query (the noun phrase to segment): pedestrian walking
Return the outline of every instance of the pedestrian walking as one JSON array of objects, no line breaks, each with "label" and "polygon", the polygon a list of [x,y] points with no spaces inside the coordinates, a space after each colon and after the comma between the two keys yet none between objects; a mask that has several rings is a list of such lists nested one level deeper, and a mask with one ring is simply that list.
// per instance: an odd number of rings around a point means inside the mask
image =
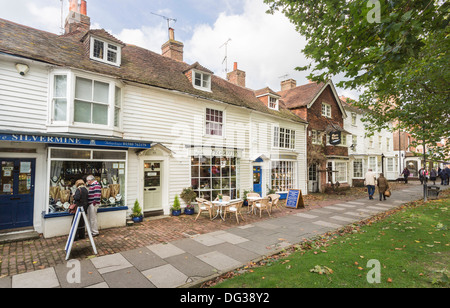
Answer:
[{"label": "pedestrian walking", "polygon": [[432,168],[430,172],[430,181],[433,181],[433,184],[434,186],[437,178],[437,170],[434,168]]},{"label": "pedestrian walking", "polygon": [[450,171],[449,167],[447,166],[446,166],[443,171],[444,177],[444,185],[449,185]]},{"label": "pedestrian walking", "polygon": [[368,172],[366,173],[364,183],[368,190],[369,199],[371,200],[374,199],[373,197],[375,190],[376,181],[376,177],[375,173],[372,172],[372,169],[368,169]]},{"label": "pedestrian walking", "polygon": [[[84,181],[80,179],[76,181],[75,185],[77,189],[76,190],[74,196],[74,202],[77,207],[82,207],[86,213],[87,213],[89,205],[88,201],[89,193]],[[74,240],[75,241],[86,238],[85,231],[85,223],[84,219],[80,219],[76,234]]]},{"label": "pedestrian walking", "polygon": [[89,175],[86,179],[88,184],[89,192],[88,203],[89,201],[88,214],[88,219],[90,224],[91,232],[94,237],[99,235],[98,227],[97,214],[98,208],[100,204],[101,198],[101,186],[98,182],[93,175]]},{"label": "pedestrian walking", "polygon": [[405,183],[406,184],[408,183],[408,179],[410,175],[410,172],[408,168],[406,167],[405,167],[402,173],[403,177],[404,177]]},{"label": "pedestrian walking", "polygon": [[383,173],[380,173],[380,175],[378,179],[377,178],[377,183],[379,194],[379,201],[386,200],[386,196],[385,194],[388,189],[389,191],[389,184],[387,179],[385,178]]},{"label": "pedestrian walking", "polygon": [[425,169],[422,167],[419,171],[419,179],[422,185],[424,183],[425,177]]}]

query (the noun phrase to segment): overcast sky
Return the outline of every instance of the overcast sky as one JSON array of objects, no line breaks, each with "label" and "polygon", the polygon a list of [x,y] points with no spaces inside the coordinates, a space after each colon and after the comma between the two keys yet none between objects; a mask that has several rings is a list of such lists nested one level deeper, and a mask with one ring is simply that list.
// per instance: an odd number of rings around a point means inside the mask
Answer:
[{"label": "overcast sky", "polygon": [[[87,0],[87,12],[91,20],[91,28],[103,28],[127,44],[133,44],[160,53],[162,44],[168,40],[167,21],[156,14],[177,20],[169,23],[175,30],[175,39],[184,43],[184,61],[191,64],[197,61],[220,77],[226,78],[226,69],[231,72],[234,62],[238,62],[239,69],[245,71],[247,87],[254,89],[260,89],[267,86],[276,91],[280,91],[280,82],[288,78],[294,78],[299,86],[308,83],[306,76],[310,73],[295,71],[295,67],[307,65],[309,61],[301,52],[306,42],[295,29],[285,16],[280,13],[273,15],[266,14],[267,7],[262,0],[97,0]],[[61,15],[65,21],[68,11],[69,0],[0,0],[0,17],[24,25],[58,34],[61,34]],[[357,93],[338,88],[338,94],[357,99]],[[224,62],[226,48],[222,45],[230,39],[227,46],[228,65]],[[332,80],[335,84],[340,80],[336,78]],[[61,14],[61,3],[64,9]]]}]

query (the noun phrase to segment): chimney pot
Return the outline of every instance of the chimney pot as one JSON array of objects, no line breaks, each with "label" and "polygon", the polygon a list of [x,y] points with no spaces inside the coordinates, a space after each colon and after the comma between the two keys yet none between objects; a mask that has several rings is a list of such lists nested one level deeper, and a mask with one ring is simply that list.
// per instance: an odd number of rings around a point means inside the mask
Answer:
[{"label": "chimney pot", "polygon": [[80,10],[80,14],[85,15],[86,17],[87,13],[87,1],[85,0],[81,0]]},{"label": "chimney pot", "polygon": [[236,71],[238,69],[238,65],[237,62],[234,62],[234,70]]},{"label": "chimney pot", "polygon": [[173,28],[169,28],[169,39],[171,40],[175,40],[174,30]]}]

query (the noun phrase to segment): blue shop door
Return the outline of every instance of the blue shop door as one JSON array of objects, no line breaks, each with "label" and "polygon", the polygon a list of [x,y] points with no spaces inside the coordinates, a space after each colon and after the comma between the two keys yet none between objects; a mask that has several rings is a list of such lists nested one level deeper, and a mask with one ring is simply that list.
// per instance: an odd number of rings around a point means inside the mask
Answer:
[{"label": "blue shop door", "polygon": [[0,230],[21,228],[33,226],[34,200],[35,168],[35,159],[0,159]]},{"label": "blue shop door", "polygon": [[253,168],[253,191],[261,195],[262,195],[262,172],[261,167],[256,166],[254,167]]}]

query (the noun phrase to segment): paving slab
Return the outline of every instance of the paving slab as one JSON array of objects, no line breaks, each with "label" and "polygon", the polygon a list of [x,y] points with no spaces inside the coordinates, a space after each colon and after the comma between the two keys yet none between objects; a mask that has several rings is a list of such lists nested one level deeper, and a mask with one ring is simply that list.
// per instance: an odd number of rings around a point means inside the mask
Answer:
[{"label": "paving slab", "polygon": [[343,225],[331,223],[330,222],[322,221],[318,220],[320,221],[313,222],[313,224],[314,224],[325,227],[330,228],[341,228]]},{"label": "paving slab", "polygon": [[333,216],[329,218],[331,219],[347,222],[353,222],[357,221],[353,218],[346,217],[340,216]]},{"label": "paving slab", "polygon": [[224,233],[214,236],[225,241],[226,242],[233,244],[237,244],[242,243],[248,241],[248,239],[234,234],[228,232],[224,232]]},{"label": "paving slab", "polygon": [[184,274],[188,277],[195,281],[195,280],[203,277],[207,277],[217,272],[215,268],[208,264],[204,262],[199,258],[188,253],[184,253],[184,254],[173,256],[166,259],[171,265]]},{"label": "paving slab", "polygon": [[110,288],[156,288],[142,273],[132,266],[131,268],[127,268],[115,271],[109,272],[103,275],[103,278]]},{"label": "paving slab", "polygon": [[188,253],[195,256],[201,254],[203,254],[209,252],[214,251],[214,245],[210,246],[207,246],[197,241],[192,238],[187,238],[185,239],[179,240],[172,242],[172,244]]},{"label": "paving slab", "polygon": [[130,251],[126,251],[121,253],[124,258],[140,271],[142,271],[159,266],[167,264],[165,260],[156,254],[146,247],[135,249]]},{"label": "paving slab", "polygon": [[187,283],[192,282],[188,277],[177,269],[171,264],[168,264],[161,266],[144,271],[142,273],[150,282],[158,288],[175,288]]},{"label": "paving slab", "polygon": [[186,252],[170,243],[161,243],[163,244],[159,244],[148,246],[147,247],[148,249],[163,259],[173,256],[185,253]]},{"label": "paving slab", "polygon": [[[206,254],[196,256],[198,258],[204,262],[207,263],[217,269],[217,270],[222,271],[228,270],[239,266],[243,264],[242,263],[224,254],[217,251],[216,251],[211,252]],[[244,244],[239,244],[242,245]]]},{"label": "paving slab", "polygon": [[200,235],[192,237],[193,239],[194,240],[206,246],[211,246],[226,242],[224,240],[210,234],[203,234],[201,235]]},{"label": "paving slab", "polygon": [[242,263],[246,263],[259,257],[259,255],[254,252],[238,246],[237,245],[233,245],[229,243],[224,243],[213,246],[214,250],[230,257],[233,259]]},{"label": "paving slab", "polygon": [[59,281],[61,288],[82,288],[97,284],[105,281],[104,280],[91,261],[92,260],[84,260],[80,261],[76,260],[69,260],[66,264],[62,264],[55,266],[55,271]]},{"label": "paving slab", "polygon": [[40,270],[32,272],[21,274],[16,275],[12,277],[12,282],[11,287],[14,288],[56,288],[60,286],[56,273],[54,268],[48,268],[46,269]]},{"label": "paving slab", "polygon": [[341,207],[335,206],[328,206],[324,208],[326,209],[330,209],[338,211],[343,211],[346,209]]},{"label": "paving slab", "polygon": [[100,274],[104,274],[110,272],[120,270],[125,268],[132,267],[132,264],[127,261],[120,253],[115,253],[117,254],[108,255],[91,259],[91,261]]}]

